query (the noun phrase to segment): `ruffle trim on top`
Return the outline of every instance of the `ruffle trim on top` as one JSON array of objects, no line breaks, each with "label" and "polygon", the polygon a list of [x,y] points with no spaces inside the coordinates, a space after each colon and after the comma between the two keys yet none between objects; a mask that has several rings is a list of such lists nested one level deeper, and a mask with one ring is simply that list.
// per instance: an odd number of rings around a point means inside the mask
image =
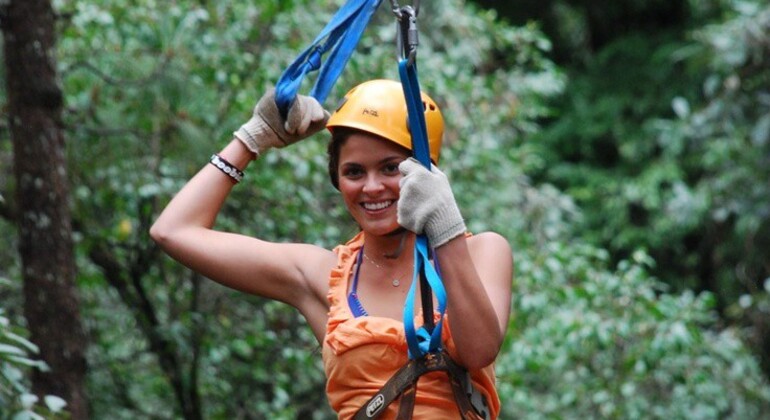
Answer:
[{"label": "ruffle trim on top", "polygon": [[[357,253],[364,244],[364,235],[362,231],[345,244],[337,246],[334,251],[338,256],[337,266],[331,270],[327,297],[330,307],[325,338],[326,343],[335,354],[339,355],[359,346],[377,344],[391,346],[406,355],[407,347],[403,322],[391,318],[374,316],[354,317],[347,303],[346,295],[349,281],[356,259]],[[448,320],[445,315],[442,331],[444,339],[444,345],[453,353],[454,348],[448,326]],[[415,325],[418,329],[422,324],[422,313],[420,309],[415,317]],[[437,323],[440,315],[435,312],[434,319]]]}]

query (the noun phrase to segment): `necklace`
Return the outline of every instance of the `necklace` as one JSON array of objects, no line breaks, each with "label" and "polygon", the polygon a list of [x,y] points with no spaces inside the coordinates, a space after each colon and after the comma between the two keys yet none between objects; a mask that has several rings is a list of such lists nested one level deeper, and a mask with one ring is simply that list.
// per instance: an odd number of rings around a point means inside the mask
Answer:
[{"label": "necklace", "polygon": [[[384,271],[386,269],[380,265],[372,259],[364,252],[363,251],[363,255],[365,259],[379,269]],[[401,283],[400,279],[398,279],[402,276],[400,275],[396,277],[391,281],[391,285],[394,287],[398,287]]]}]

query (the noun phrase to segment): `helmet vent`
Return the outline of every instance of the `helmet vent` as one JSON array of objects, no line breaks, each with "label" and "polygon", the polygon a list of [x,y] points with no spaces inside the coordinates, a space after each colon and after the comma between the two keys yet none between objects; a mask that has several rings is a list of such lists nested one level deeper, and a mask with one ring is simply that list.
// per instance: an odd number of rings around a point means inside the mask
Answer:
[{"label": "helmet vent", "polygon": [[336,108],[336,111],[334,112],[340,111],[345,104],[346,104],[348,100],[348,96],[344,96],[339,102]]}]

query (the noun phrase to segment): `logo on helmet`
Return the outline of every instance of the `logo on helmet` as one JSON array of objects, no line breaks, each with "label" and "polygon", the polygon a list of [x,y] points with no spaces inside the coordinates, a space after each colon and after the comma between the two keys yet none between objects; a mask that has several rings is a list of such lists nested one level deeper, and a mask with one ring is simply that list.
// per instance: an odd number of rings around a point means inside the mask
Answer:
[{"label": "logo on helmet", "polygon": [[362,115],[369,115],[375,117],[379,117],[378,112],[376,109],[363,108],[365,109],[362,111]]}]

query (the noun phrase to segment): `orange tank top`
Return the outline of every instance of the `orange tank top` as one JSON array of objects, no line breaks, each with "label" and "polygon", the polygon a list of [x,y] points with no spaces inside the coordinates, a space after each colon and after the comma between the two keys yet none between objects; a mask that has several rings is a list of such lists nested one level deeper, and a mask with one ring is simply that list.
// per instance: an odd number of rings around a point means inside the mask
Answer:
[{"label": "orange tank top", "polygon": [[[354,317],[347,303],[348,284],[354,271],[357,254],[364,242],[364,233],[360,233],[347,243],[334,248],[339,262],[330,274],[328,297],[330,308],[322,353],[327,382],[326,391],[331,406],[341,419],[350,419],[385,383],[399,369],[408,362],[407,345],[402,322],[390,318],[371,316]],[[442,372],[432,372],[421,377],[418,384],[413,418],[437,420],[461,418],[446,373]],[[490,365],[482,369],[470,372],[474,386],[487,398],[492,419],[497,418],[501,406],[495,386],[494,365]],[[456,360],[456,351],[449,328],[449,318],[445,317],[443,328],[444,345],[450,356]],[[398,408],[398,402],[393,402],[380,418],[395,419]],[[418,313],[415,322],[418,329],[422,321],[422,315]]]}]

